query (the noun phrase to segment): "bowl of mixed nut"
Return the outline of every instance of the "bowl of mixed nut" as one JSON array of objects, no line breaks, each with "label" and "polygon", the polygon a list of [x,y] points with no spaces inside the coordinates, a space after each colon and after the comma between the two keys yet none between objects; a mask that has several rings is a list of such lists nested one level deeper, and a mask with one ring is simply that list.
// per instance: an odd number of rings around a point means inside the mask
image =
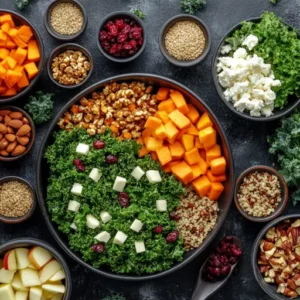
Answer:
[{"label": "bowl of mixed nut", "polygon": [[281,300],[289,298],[292,299],[300,296],[300,214],[295,214],[281,217],[274,220],[262,229],[254,243],[252,254],[252,265],[255,277],[261,288],[273,299]]},{"label": "bowl of mixed nut", "polygon": [[33,122],[30,116],[23,110],[17,107],[10,106],[0,107],[0,161],[13,161],[19,159],[23,157],[29,152],[33,145],[35,138],[35,127]]},{"label": "bowl of mixed nut", "polygon": [[48,74],[51,80],[56,84],[61,87],[65,88],[70,89],[78,87],[82,85],[88,80],[91,75],[93,71],[93,60],[92,56],[89,51],[85,48],[78,44],[72,43],[67,43],[69,44],[64,44],[54,49],[50,55],[47,66]]},{"label": "bowl of mixed nut", "polygon": [[251,221],[258,222],[267,222],[277,217],[282,213],[286,206],[288,201],[288,190],[286,182],[282,175],[273,168],[266,166],[258,165],[247,169],[237,178],[234,194],[234,198],[235,204],[239,212],[246,218]]}]

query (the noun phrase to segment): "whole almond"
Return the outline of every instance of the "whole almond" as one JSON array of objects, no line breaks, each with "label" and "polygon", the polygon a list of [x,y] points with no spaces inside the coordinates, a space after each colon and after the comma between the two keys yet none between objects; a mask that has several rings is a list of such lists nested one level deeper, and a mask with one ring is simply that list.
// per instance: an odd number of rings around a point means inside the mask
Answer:
[{"label": "whole almond", "polygon": [[0,150],[1,150],[5,149],[8,145],[8,141],[4,138],[0,141]]},{"label": "whole almond", "polygon": [[13,119],[9,122],[9,123],[8,125],[13,128],[16,129],[17,129],[21,128],[23,124],[21,120]]},{"label": "whole almond", "polygon": [[13,119],[17,119],[21,120],[23,116],[24,115],[20,112],[11,112],[9,115],[9,117]]},{"label": "whole almond", "polygon": [[10,119],[9,115],[5,115],[4,119],[4,123],[7,127],[8,126],[10,121],[11,121],[11,117]]},{"label": "whole almond", "polygon": [[31,130],[31,127],[27,124],[23,125],[17,132],[17,136],[24,136],[28,134]]},{"label": "whole almond", "polygon": [[6,115],[11,113],[11,111],[9,110],[0,110],[0,116],[4,116],[2,117],[6,116]]},{"label": "whole almond", "polygon": [[5,156],[5,157],[9,156],[9,153],[5,150],[1,150],[0,153],[1,156]]},{"label": "whole almond", "polygon": [[4,135],[1,133],[0,134],[0,139],[1,141]]},{"label": "whole almond", "polygon": [[25,136],[21,137],[17,136],[17,139],[18,143],[24,146],[26,146],[29,142],[29,138]]},{"label": "whole almond", "polygon": [[7,146],[6,151],[9,153],[13,152],[17,145],[17,142],[16,141],[11,143]]},{"label": "whole almond", "polygon": [[29,120],[25,117],[23,117],[22,120],[23,124],[29,124]]},{"label": "whole almond", "polygon": [[17,145],[13,152],[10,154],[13,156],[18,156],[22,154],[26,151],[26,147],[25,147],[21,145]]},{"label": "whole almond", "polygon": [[13,128],[12,128],[8,126],[7,127],[7,133],[12,134],[14,134],[15,133]]},{"label": "whole almond", "polygon": [[3,122],[4,118],[3,116],[0,116],[0,122]]},{"label": "whole almond", "polygon": [[10,142],[10,143],[15,141],[16,140],[16,136],[13,134],[6,134],[5,137],[8,142]]},{"label": "whole almond", "polygon": [[5,134],[7,133],[7,128],[4,124],[0,123],[0,133]]}]

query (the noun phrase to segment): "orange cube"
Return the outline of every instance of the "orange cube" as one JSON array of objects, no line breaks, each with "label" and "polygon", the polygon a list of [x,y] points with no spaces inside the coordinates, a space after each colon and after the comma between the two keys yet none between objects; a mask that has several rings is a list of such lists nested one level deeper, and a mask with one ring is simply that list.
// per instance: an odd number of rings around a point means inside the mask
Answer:
[{"label": "orange cube", "polygon": [[209,193],[208,196],[209,199],[214,201],[218,200],[222,193],[224,189],[224,185],[223,187],[222,183],[218,182],[212,182],[211,184],[211,188]]},{"label": "orange cube", "polygon": [[35,62],[38,62],[40,59],[40,51],[36,41],[34,40],[30,40],[28,43],[28,60]]},{"label": "orange cube", "polygon": [[171,167],[171,169],[174,175],[185,184],[186,184],[192,181],[193,179],[193,173],[191,168],[186,162],[182,161],[175,164],[175,165]]},{"label": "orange cube", "polygon": [[37,68],[35,63],[33,62],[29,63],[28,63],[24,65],[26,71],[28,75],[28,78],[31,79],[37,75],[38,73],[38,68]]},{"label": "orange cube", "polygon": [[189,111],[186,115],[191,121],[194,124],[199,120],[200,116],[200,115],[197,109],[191,104],[187,104]]},{"label": "orange cube", "polygon": [[206,174],[208,169],[208,165],[205,160],[201,157],[201,156],[200,154],[199,165],[201,169],[202,173],[202,174]]},{"label": "orange cube", "polygon": [[197,163],[193,165],[190,165],[191,168],[193,173],[193,180],[194,180],[199,177],[199,176],[203,174],[199,164]]},{"label": "orange cube", "polygon": [[7,13],[0,16],[0,24],[4,24],[7,23],[11,26],[9,27],[15,27],[15,25],[11,14]]},{"label": "orange cube", "polygon": [[188,128],[186,132],[188,134],[193,135],[198,137],[198,131],[196,127],[192,124],[188,127]]},{"label": "orange cube", "polygon": [[203,113],[196,125],[196,126],[198,130],[202,130],[208,127],[212,127],[213,125],[213,123],[209,116],[207,112]]},{"label": "orange cube", "polygon": [[226,174],[218,175],[213,175],[211,170],[208,170],[207,172],[207,176],[210,181],[213,182],[221,182],[226,181]]},{"label": "orange cube", "polygon": [[1,30],[0,31],[0,41],[4,41],[5,42],[7,38],[7,33],[6,33]]},{"label": "orange cube", "polygon": [[165,128],[167,132],[168,138],[167,136],[167,140],[168,140],[170,144],[173,144],[175,141],[179,132],[175,125],[174,125],[172,121],[169,121],[169,122],[165,124]]},{"label": "orange cube", "polygon": [[211,162],[211,170],[213,175],[220,175],[225,174],[226,170],[226,161],[224,157],[220,157],[220,158],[213,159]]},{"label": "orange cube", "polygon": [[205,196],[210,192],[211,188],[211,183],[208,179],[207,176],[203,175],[192,182],[192,184],[194,188],[200,196],[200,197],[204,197]]},{"label": "orange cube", "polygon": [[217,144],[211,147],[211,148],[207,150],[206,155],[206,161],[207,161],[209,165],[211,161],[211,160],[221,157],[221,149],[219,145]]},{"label": "orange cube", "polygon": [[143,146],[142,147],[139,151],[139,156],[140,158],[143,157],[149,153],[151,151],[147,150],[147,148]]},{"label": "orange cube", "polygon": [[199,149],[204,149],[204,147],[202,143],[201,143],[198,135],[196,138],[195,136],[195,147]]},{"label": "orange cube", "polygon": [[189,127],[191,123],[189,119],[182,113],[178,110],[175,110],[168,115],[169,117],[177,127],[181,130]]},{"label": "orange cube", "polygon": [[185,152],[184,148],[180,142],[179,141],[175,141],[174,144],[169,145],[169,149],[173,160],[181,159],[183,156]]},{"label": "orange cube", "polygon": [[162,124],[153,132],[155,132],[155,136],[160,139],[166,139],[164,138],[168,137],[166,129],[164,125]]},{"label": "orange cube", "polygon": [[15,60],[17,61],[18,65],[22,65],[25,60],[27,56],[27,50],[22,48],[18,47],[14,55]]},{"label": "orange cube", "polygon": [[157,111],[154,116],[161,119],[164,124],[165,124],[170,120],[167,112],[163,111]]},{"label": "orange cube", "polygon": [[29,84],[30,84],[25,72],[26,71],[22,71],[22,76],[17,83],[17,84],[19,88],[23,88],[29,86]]},{"label": "orange cube", "polygon": [[186,134],[183,134],[180,140],[181,140],[181,142],[186,152],[187,151],[188,151],[192,149],[193,147],[194,149],[194,136]]},{"label": "orange cube", "polygon": [[153,137],[148,137],[146,145],[147,150],[151,151],[155,151],[159,149],[163,146],[163,141]]},{"label": "orange cube", "polygon": [[159,127],[162,123],[163,122],[159,119],[155,117],[151,116],[149,116],[144,126],[145,128],[149,128],[153,130],[154,130]]},{"label": "orange cube", "polygon": [[213,146],[217,143],[217,135],[215,129],[212,128],[212,127],[208,127],[204,129],[199,131],[199,135],[200,141],[203,145],[206,150],[207,150]]},{"label": "orange cube", "polygon": [[169,94],[170,92],[169,88],[164,87],[160,87],[156,95],[156,99],[160,101],[167,100],[169,98]]},{"label": "orange cube", "polygon": [[162,166],[163,166],[172,161],[172,157],[169,148],[166,146],[164,146],[157,150],[156,149],[156,153],[159,161]]},{"label": "orange cube", "polygon": [[169,114],[170,113],[174,110],[176,109],[176,107],[174,103],[171,99],[167,99],[169,100],[162,101],[158,106],[158,110],[160,111],[164,111]]},{"label": "orange cube", "polygon": [[187,114],[189,111],[189,109],[185,100],[182,94],[178,91],[175,91],[171,92],[170,96],[174,103],[177,109],[183,114]]},{"label": "orange cube", "polygon": [[192,165],[200,162],[201,156],[200,158],[199,152],[197,148],[194,148],[184,153],[184,158],[186,162],[190,165]]},{"label": "orange cube", "polygon": [[9,23],[5,23],[1,25],[1,30],[6,33],[8,33],[10,29],[10,27]]}]

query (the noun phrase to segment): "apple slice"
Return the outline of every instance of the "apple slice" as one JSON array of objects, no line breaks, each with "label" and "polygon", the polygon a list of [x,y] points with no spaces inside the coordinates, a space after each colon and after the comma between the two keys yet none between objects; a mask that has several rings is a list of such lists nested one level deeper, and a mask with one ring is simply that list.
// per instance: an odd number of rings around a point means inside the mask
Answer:
[{"label": "apple slice", "polygon": [[6,270],[3,268],[1,269],[0,270],[0,283],[11,283],[12,279],[13,281],[14,273],[17,271],[12,271]]},{"label": "apple slice", "polygon": [[55,294],[51,292],[43,290],[43,297],[46,299],[51,299]]},{"label": "apple slice", "polygon": [[25,248],[18,248],[16,249],[15,250],[16,254],[17,266],[19,270],[22,269],[26,268],[28,267],[30,263],[28,259],[28,254],[29,250]]},{"label": "apple slice", "polygon": [[15,300],[27,300],[28,298],[28,296],[29,292],[23,291],[17,291],[15,294]]},{"label": "apple slice", "polygon": [[54,295],[51,299],[50,297],[50,300],[62,300],[63,298],[63,294],[58,294]]},{"label": "apple slice", "polygon": [[26,292],[29,291],[29,288],[23,286],[19,273],[15,273],[15,274],[11,283],[12,286],[14,290],[18,291],[22,291]]},{"label": "apple slice", "polygon": [[28,257],[28,258],[30,262],[35,268],[39,269],[52,259],[52,255],[47,250],[41,247],[37,246],[38,247],[33,247],[33,248],[29,250]]},{"label": "apple slice", "polygon": [[26,268],[19,271],[20,275],[21,281],[24,287],[28,287],[39,286],[41,283],[39,278],[38,271],[30,268]]},{"label": "apple slice", "polygon": [[33,264],[29,264],[28,267],[29,268],[33,269],[37,269]]},{"label": "apple slice", "polygon": [[53,282],[65,279],[66,276],[64,271],[65,270],[61,269],[59,271],[52,276],[49,280],[51,282]]},{"label": "apple slice", "polygon": [[39,287],[31,287],[30,289],[29,296],[29,300],[41,300],[42,298],[43,290]]},{"label": "apple slice", "polygon": [[4,269],[12,271],[17,270],[16,254],[15,250],[11,250],[5,254],[3,264],[4,262]]},{"label": "apple slice", "polygon": [[61,269],[61,265],[54,259],[51,260],[38,271],[41,283],[45,283],[47,281]]},{"label": "apple slice", "polygon": [[0,285],[0,299],[11,300],[15,300],[14,292],[13,289],[10,284],[2,284],[4,285]]},{"label": "apple slice", "polygon": [[65,292],[65,287],[64,285],[48,284],[43,284],[42,287],[43,290],[57,294],[56,293],[64,294]]},{"label": "apple slice", "polygon": [[3,263],[3,259],[0,259],[0,269],[4,267]]}]

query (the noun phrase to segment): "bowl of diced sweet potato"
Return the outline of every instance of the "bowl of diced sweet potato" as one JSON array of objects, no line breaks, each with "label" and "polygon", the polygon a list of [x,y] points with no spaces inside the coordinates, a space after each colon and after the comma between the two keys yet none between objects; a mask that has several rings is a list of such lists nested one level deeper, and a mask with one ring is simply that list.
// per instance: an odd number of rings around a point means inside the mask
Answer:
[{"label": "bowl of diced sweet potato", "polygon": [[37,31],[31,23],[22,16],[14,12],[7,10],[0,10],[0,104],[10,102],[24,96],[32,87],[37,81],[40,74],[41,74],[43,63],[43,48],[42,41]]}]

